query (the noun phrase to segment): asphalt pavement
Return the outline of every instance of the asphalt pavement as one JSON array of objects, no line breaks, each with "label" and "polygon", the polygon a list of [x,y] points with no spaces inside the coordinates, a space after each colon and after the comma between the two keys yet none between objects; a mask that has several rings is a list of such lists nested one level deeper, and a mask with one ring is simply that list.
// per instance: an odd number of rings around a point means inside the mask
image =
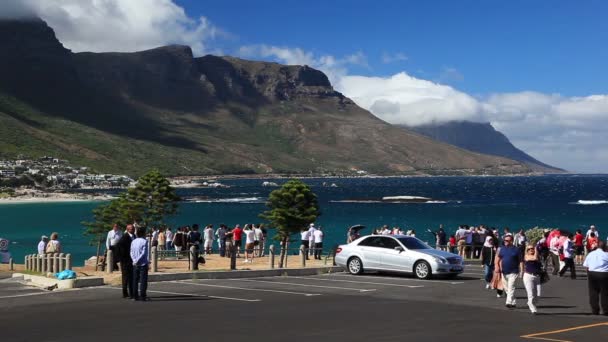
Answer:
[{"label": "asphalt pavement", "polygon": [[138,302],[122,299],[120,289],[111,286],[60,291],[47,291],[29,287],[9,279],[0,280],[0,335],[4,341],[105,341],[129,337],[134,340],[157,341],[198,338],[209,341],[417,341],[432,341],[436,340],[463,341],[489,340],[493,342],[539,340],[580,342],[608,340],[608,317],[590,315],[585,274],[581,269],[577,280],[554,277],[543,288],[539,306],[539,315],[533,316],[528,310],[522,281],[518,282],[516,310],[505,308],[505,299],[496,297],[495,291],[485,289],[480,265],[470,264],[461,276],[455,279],[419,280],[407,275],[373,274],[354,276],[344,273],[299,277],[271,277],[246,279],[192,280],[149,283],[149,302]]}]

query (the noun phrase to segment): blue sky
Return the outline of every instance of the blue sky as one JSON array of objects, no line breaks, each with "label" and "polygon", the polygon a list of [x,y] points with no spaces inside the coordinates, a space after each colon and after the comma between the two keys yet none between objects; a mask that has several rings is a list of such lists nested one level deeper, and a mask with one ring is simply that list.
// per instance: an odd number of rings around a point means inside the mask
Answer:
[{"label": "blue sky", "polygon": [[461,0],[429,1],[264,0],[246,1],[210,0],[0,0],[0,18],[33,13],[41,17],[54,29],[59,40],[74,52],[138,51],[169,44],[191,45],[195,55],[216,54],[291,64],[307,64],[326,73],[335,88],[375,115],[390,123],[412,126],[461,120],[490,123],[509,138],[516,146],[543,162],[576,172],[608,173],[608,139],[604,138],[608,117],[608,1]]},{"label": "blue sky", "polygon": [[[547,93],[559,93],[566,96],[582,96],[592,93],[608,93],[608,42],[608,2],[604,1],[345,1],[263,1],[177,0],[191,17],[203,15],[216,25],[233,35],[232,39],[221,39],[222,51],[233,54],[241,45],[252,44],[299,47],[308,51],[339,56],[360,52],[367,56],[369,67],[352,67],[353,72],[363,75],[389,75],[403,70],[412,75],[453,85],[471,94],[532,90]],[[387,64],[382,62],[383,54],[403,53],[408,59]]]}]

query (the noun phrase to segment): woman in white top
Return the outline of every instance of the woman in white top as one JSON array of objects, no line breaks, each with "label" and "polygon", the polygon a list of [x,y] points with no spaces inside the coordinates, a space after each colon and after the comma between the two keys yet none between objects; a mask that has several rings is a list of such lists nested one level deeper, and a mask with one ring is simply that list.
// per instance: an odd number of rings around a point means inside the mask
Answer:
[{"label": "woman in white top", "polygon": [[244,262],[247,263],[247,262],[251,263],[253,260],[253,252],[255,245],[255,232],[251,229],[251,225],[248,224],[243,231],[243,235],[244,234],[246,239],[245,254],[246,257]]},{"label": "woman in white top", "polygon": [[258,226],[254,226],[254,230],[253,228],[255,240],[254,243],[254,255],[260,257],[263,255],[263,244],[264,238],[262,229]]}]

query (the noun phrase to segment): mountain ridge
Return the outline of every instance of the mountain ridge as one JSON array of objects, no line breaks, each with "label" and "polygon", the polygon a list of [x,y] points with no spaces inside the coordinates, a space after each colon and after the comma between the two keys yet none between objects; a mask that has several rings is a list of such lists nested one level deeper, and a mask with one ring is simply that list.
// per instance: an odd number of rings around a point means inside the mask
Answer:
[{"label": "mountain ridge", "polygon": [[73,53],[61,45],[51,28],[42,20],[0,20],[0,120],[4,131],[0,143],[5,155],[14,155],[20,152],[35,154],[51,154],[105,171],[120,172],[137,175],[149,168],[157,168],[170,175],[281,173],[341,174],[363,170],[379,174],[518,174],[531,172],[531,168],[512,160],[469,152],[391,125],[374,116],[334,89],[325,74],[307,66],[289,66],[271,62],[249,61],[233,57],[209,55],[195,58],[188,46],[172,45],[131,53]]}]

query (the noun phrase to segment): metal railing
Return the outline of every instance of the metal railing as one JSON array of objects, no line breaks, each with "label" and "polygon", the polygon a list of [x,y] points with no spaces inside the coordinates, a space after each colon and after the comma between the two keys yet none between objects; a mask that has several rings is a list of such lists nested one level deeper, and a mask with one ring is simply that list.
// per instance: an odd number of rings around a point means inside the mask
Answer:
[{"label": "metal railing", "polygon": [[60,272],[64,270],[72,270],[72,258],[71,254],[57,253],[41,254],[31,254],[25,256],[25,270],[30,271],[38,272],[47,273],[47,272],[56,273]]}]

